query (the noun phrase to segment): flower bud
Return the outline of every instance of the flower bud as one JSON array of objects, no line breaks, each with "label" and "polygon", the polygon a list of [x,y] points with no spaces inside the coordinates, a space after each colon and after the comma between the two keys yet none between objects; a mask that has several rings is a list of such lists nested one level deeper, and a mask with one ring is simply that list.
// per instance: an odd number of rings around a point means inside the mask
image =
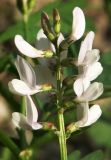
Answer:
[{"label": "flower bud", "polygon": [[71,37],[66,38],[64,41],[62,41],[60,45],[60,48],[63,52],[63,50],[67,50],[69,46],[73,43],[73,39],[72,41]]},{"label": "flower bud", "polygon": [[48,13],[43,12],[41,16],[41,24],[45,34],[50,41],[54,41],[55,39],[55,35],[54,35],[50,24],[49,17],[47,14]]},{"label": "flower bud", "polygon": [[57,9],[54,9],[53,12],[53,24],[55,33],[58,34],[60,33],[61,26],[60,21],[60,15]]},{"label": "flower bud", "polygon": [[29,12],[31,12],[36,2],[36,0],[28,0],[27,3]]}]

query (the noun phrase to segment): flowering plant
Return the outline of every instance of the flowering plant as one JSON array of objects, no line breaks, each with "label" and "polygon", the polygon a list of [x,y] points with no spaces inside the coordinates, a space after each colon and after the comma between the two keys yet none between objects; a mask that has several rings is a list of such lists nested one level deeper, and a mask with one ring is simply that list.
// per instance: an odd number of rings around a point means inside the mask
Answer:
[{"label": "flowering plant", "polygon": [[[16,127],[25,131],[26,140],[29,132],[32,136],[26,141],[29,146],[33,137],[32,133],[33,130],[48,130],[53,132],[57,136],[59,140],[61,160],[67,160],[67,147],[66,142],[73,132],[80,131],[84,128],[90,126],[98,120],[102,113],[100,106],[96,104],[91,105],[92,102],[102,95],[103,91],[103,84],[99,82],[91,82],[94,80],[101,74],[103,68],[100,62],[98,62],[100,58],[99,49],[92,49],[94,37],[94,32],[90,31],[82,42],[80,48],[77,60],[75,62],[73,58],[69,58],[68,50],[71,44],[78,40],[83,36],[85,29],[85,17],[83,11],[78,7],[73,8],[72,32],[65,38],[61,32],[61,20],[60,15],[57,9],[53,9],[53,26],[51,26],[50,20],[48,15],[44,12],[42,13],[41,20],[42,29],[40,29],[37,35],[37,42],[36,47],[31,46],[21,35],[16,35],[14,40],[17,48],[21,55],[18,55],[15,63],[20,79],[14,79],[9,82],[9,87],[10,91],[25,98],[24,112],[20,113],[16,112],[12,113],[12,121]],[[37,98],[38,98],[46,104],[48,103],[50,104],[53,100],[58,116],[58,122],[55,123],[51,122],[43,121],[38,122],[39,115],[38,110],[39,105],[36,106],[33,100],[35,93]],[[66,125],[64,115],[68,110],[72,106],[76,108],[75,114],[77,117],[76,121],[69,123],[71,124]],[[65,67],[69,68],[68,67],[70,64],[72,68],[76,67],[78,70],[78,75],[74,75],[76,74],[65,76]],[[37,60],[37,67],[32,68],[30,62],[34,60],[30,59],[33,58]],[[66,95],[65,96],[66,90],[69,90],[69,85],[72,88],[71,97]],[[26,55],[26,59],[22,57]]]}]

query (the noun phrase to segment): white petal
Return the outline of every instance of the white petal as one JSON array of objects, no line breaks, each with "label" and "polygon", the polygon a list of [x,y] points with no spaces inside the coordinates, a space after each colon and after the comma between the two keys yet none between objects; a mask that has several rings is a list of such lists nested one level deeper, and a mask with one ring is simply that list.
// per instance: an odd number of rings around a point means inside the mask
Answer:
[{"label": "white petal", "polygon": [[81,65],[83,62],[86,55],[87,51],[91,51],[92,50],[92,46],[94,38],[94,32],[90,31],[87,35],[84,40],[81,44],[81,45],[78,57],[78,65]]},{"label": "white petal", "polygon": [[43,29],[40,29],[38,33],[37,34],[37,42],[36,47],[40,50],[45,50],[49,49],[53,51],[54,53],[55,51],[55,49],[54,45],[50,42],[44,33]]},{"label": "white petal", "polygon": [[77,106],[77,118],[78,120],[75,124],[79,127],[83,126],[87,121],[88,120],[88,116],[89,106],[87,102],[83,103],[81,103],[81,104]]},{"label": "white petal", "polygon": [[36,107],[33,101],[32,102],[32,98],[30,96],[26,96],[26,115],[27,119],[30,124],[34,122],[37,122],[38,118],[38,112]]},{"label": "white petal", "polygon": [[15,38],[15,44],[18,49],[23,55],[34,58],[39,57],[43,57],[43,51],[35,49],[36,48],[32,47],[29,43],[25,41],[21,35],[16,35]]},{"label": "white petal", "polygon": [[58,39],[57,43],[59,47],[60,43],[64,40],[64,37],[62,33],[60,33]]},{"label": "white petal", "polygon": [[30,130],[31,128],[31,127],[26,118],[23,114],[17,112],[13,112],[15,113],[12,113],[12,121],[16,127],[24,129],[26,129]]},{"label": "white petal", "polygon": [[86,102],[91,101],[92,101],[98,98],[103,92],[103,84],[101,83],[96,82],[92,83],[82,95],[82,96],[77,98],[81,101],[88,101]]},{"label": "white petal", "polygon": [[94,63],[88,66],[85,72],[87,73],[85,73],[85,77],[86,77],[91,81],[95,79],[100,75],[103,70],[103,66],[102,68],[101,63],[97,62]]},{"label": "white petal", "polygon": [[88,79],[81,77],[82,78],[78,78],[74,83],[73,87],[75,92],[78,97],[81,96],[84,91],[89,87],[90,83],[90,81]]},{"label": "white petal", "polygon": [[99,56],[100,51],[98,49],[94,49],[90,51],[87,51],[86,55],[84,59],[83,64],[88,65],[93,64],[93,63],[98,61],[100,58],[100,54]]},{"label": "white petal", "polygon": [[38,123],[33,123],[32,126],[33,129],[36,130],[43,128],[42,127],[42,125]]},{"label": "white petal", "polygon": [[20,79],[26,82],[26,84],[27,82],[30,87],[34,87],[36,84],[36,76],[34,71],[30,64],[24,59],[22,57],[18,56],[17,55],[16,66],[20,76]]},{"label": "white petal", "polygon": [[83,127],[89,126],[90,125],[96,122],[100,117],[102,113],[102,111],[99,105],[93,105],[89,110],[88,119],[84,126]]},{"label": "white petal", "polygon": [[29,87],[24,81],[16,79],[12,79],[14,80],[10,81],[8,85],[9,85],[9,88],[11,92],[19,95],[32,95],[36,93],[40,92],[40,86],[37,86],[33,89],[29,88]]},{"label": "white petal", "polygon": [[85,30],[85,17],[83,12],[79,7],[75,7],[73,11],[73,16],[72,31],[72,38],[73,40],[77,40],[81,38]]}]

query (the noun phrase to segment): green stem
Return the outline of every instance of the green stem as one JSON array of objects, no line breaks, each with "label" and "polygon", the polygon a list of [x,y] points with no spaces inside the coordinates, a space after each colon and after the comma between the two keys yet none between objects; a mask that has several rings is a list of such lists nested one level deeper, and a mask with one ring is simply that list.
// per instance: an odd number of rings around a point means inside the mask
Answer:
[{"label": "green stem", "polygon": [[0,140],[5,146],[9,148],[16,157],[18,157],[18,156],[20,152],[20,151],[16,144],[7,136],[4,132],[0,131]]},{"label": "green stem", "polygon": [[65,129],[64,118],[64,114],[63,116],[64,111],[62,107],[62,96],[61,83],[62,81],[61,82],[62,77],[61,72],[62,67],[61,69],[60,56],[60,54],[58,49],[56,46],[57,55],[58,53],[57,66],[57,107],[59,111],[58,112],[59,128],[60,129],[59,132],[59,142],[60,148],[61,160],[67,160],[67,152],[66,137]]},{"label": "green stem", "polygon": [[[19,133],[21,144],[22,149],[24,149],[28,146],[27,145],[25,134],[25,131],[23,130],[19,130]],[[23,96],[21,102],[21,113],[25,115],[26,114],[25,103],[25,96]]]},{"label": "green stem", "polygon": [[23,18],[24,23],[24,27],[25,39],[28,40],[28,17],[29,17],[28,13],[24,13]]},{"label": "green stem", "polygon": [[59,121],[60,130],[59,139],[60,150],[61,156],[61,160],[67,160],[67,152],[66,139],[65,129],[64,122],[64,117],[62,112],[60,112],[58,113]]},{"label": "green stem", "polygon": [[23,9],[24,11],[23,15],[24,27],[25,39],[28,40],[28,21],[29,17],[28,6],[27,2],[28,4],[28,2],[23,0]]}]

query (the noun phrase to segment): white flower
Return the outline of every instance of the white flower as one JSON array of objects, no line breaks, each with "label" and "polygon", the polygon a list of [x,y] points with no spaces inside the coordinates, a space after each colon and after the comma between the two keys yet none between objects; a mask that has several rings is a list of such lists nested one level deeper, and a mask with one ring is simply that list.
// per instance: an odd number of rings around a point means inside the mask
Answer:
[{"label": "white flower", "polygon": [[[88,88],[85,90],[84,91],[81,95],[77,97],[77,100],[83,102],[87,102],[92,101],[98,98],[103,92],[103,84],[98,82],[93,82],[95,83],[90,84]],[[80,87],[78,86],[76,86],[76,91],[78,87],[78,91],[79,92],[80,92],[82,91],[79,91],[80,89]],[[75,88],[74,89],[75,91]]]},{"label": "white flower", "polygon": [[10,91],[16,94],[21,95],[32,95],[41,91],[42,87],[41,85],[36,85],[36,76],[34,71],[30,64],[25,60],[19,56],[18,55],[16,62],[16,66],[20,76],[21,80],[15,79],[13,79],[13,80],[9,82],[9,87]]},{"label": "white flower", "polygon": [[85,17],[83,12],[79,7],[75,7],[73,10],[73,16],[72,31],[71,36],[72,40],[76,41],[77,40],[81,38],[85,30]]},{"label": "white flower", "polygon": [[[25,41],[21,35],[16,35],[14,41],[17,48],[23,55],[33,58],[37,58],[50,57],[54,54],[52,53],[55,52],[55,48],[53,44],[49,41],[43,32],[43,31],[41,28],[37,35],[37,48],[35,48],[32,46],[26,41]],[[58,47],[59,45],[64,39],[63,35],[62,34],[61,32],[58,39]],[[63,51],[65,52],[61,53],[61,61],[64,57],[65,59],[67,55],[67,51]]]},{"label": "white flower", "polygon": [[38,113],[37,109],[30,96],[26,96],[26,102],[25,100],[26,106],[26,116],[20,113],[16,112],[12,113],[12,120],[16,127],[21,128],[25,130],[33,130],[31,129],[37,130],[43,127],[42,126],[42,125],[36,121],[38,121]]},{"label": "white flower", "polygon": [[[77,64],[79,69],[79,73],[80,75],[82,74],[83,76],[88,78],[90,82],[91,81],[94,80],[100,73],[101,75],[101,73],[103,69],[101,65],[98,61],[100,57],[99,52],[99,50],[97,49],[92,49],[92,46],[94,38],[94,32],[90,31],[87,35],[83,42],[81,43],[80,52],[79,50],[78,60]],[[81,72],[81,68],[82,66],[82,70]],[[92,77],[89,76],[92,75]]]},{"label": "white flower", "polygon": [[78,109],[77,115],[78,121],[74,124],[78,127],[86,127],[91,125],[97,121],[100,117],[102,113],[102,111],[99,105],[94,105],[89,108],[89,106],[87,102],[85,103],[81,103],[78,107],[77,105]]},{"label": "white flower", "polygon": [[15,38],[14,42],[15,40],[15,44],[18,49],[23,55],[34,58],[40,57],[44,57],[44,52],[33,47],[27,42],[25,41],[21,35],[16,35]]}]

